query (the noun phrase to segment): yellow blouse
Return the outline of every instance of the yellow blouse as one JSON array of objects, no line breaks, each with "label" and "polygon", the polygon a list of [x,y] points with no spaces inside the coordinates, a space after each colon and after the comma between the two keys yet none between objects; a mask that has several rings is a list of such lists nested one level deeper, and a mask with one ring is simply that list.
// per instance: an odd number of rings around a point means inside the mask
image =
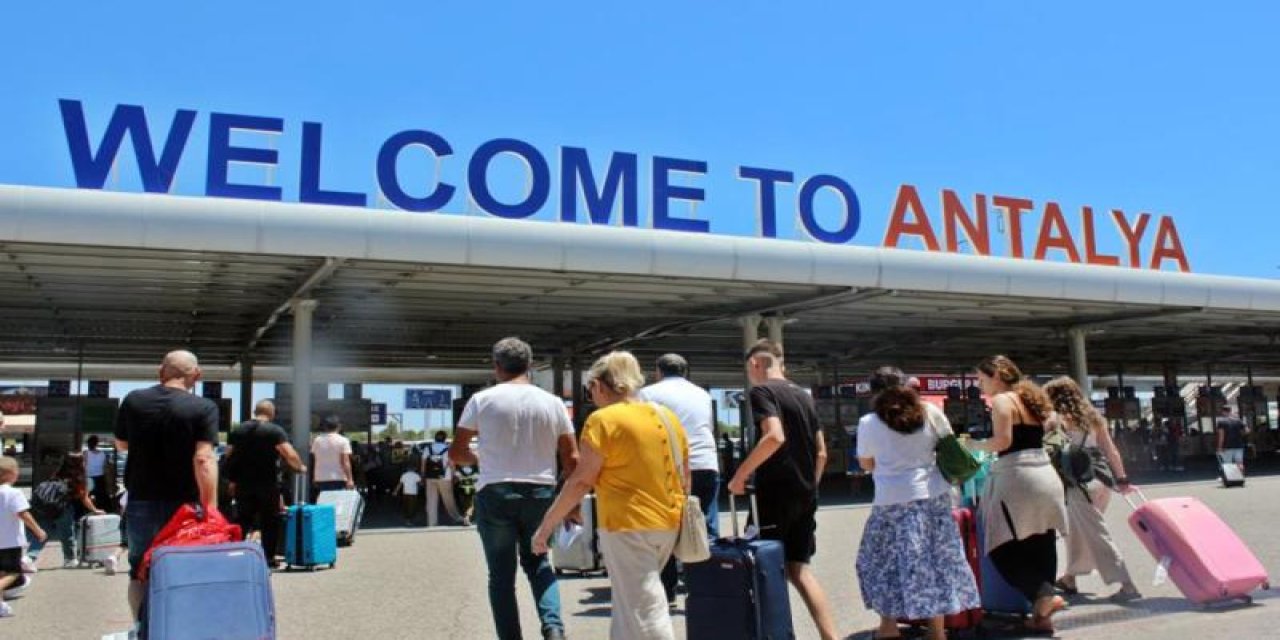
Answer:
[{"label": "yellow blouse", "polygon": [[[596,485],[599,527],[611,532],[673,530],[678,529],[684,500],[681,479],[672,460],[667,431],[652,404],[640,402],[620,402],[595,411],[588,419],[583,430],[582,441],[598,452],[605,460]],[[677,446],[684,460],[688,460],[688,445],[684,430],[676,416],[667,409],[661,408],[678,439]]]}]

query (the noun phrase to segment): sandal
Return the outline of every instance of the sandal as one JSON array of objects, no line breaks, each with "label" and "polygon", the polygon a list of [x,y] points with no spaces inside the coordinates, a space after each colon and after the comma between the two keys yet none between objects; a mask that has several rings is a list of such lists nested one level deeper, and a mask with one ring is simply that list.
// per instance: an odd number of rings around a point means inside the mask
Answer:
[{"label": "sandal", "polygon": [[1143,597],[1141,593],[1135,589],[1136,590],[1128,590],[1122,589],[1109,596],[1108,600],[1114,604],[1124,604]]},{"label": "sandal", "polygon": [[1053,584],[1054,588],[1066,595],[1072,596],[1080,594],[1077,587],[1066,582],[1065,579],[1060,579]]}]

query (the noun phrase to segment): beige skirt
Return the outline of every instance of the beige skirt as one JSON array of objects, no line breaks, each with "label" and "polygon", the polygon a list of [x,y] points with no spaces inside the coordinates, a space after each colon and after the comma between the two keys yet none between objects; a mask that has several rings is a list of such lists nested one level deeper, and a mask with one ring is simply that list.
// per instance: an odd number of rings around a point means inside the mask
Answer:
[{"label": "beige skirt", "polygon": [[1042,449],[1029,449],[1003,455],[994,463],[985,487],[980,507],[984,537],[984,554],[1008,542],[1055,530],[1061,535],[1068,535],[1068,519],[1064,496],[1064,487],[1046,452]]}]

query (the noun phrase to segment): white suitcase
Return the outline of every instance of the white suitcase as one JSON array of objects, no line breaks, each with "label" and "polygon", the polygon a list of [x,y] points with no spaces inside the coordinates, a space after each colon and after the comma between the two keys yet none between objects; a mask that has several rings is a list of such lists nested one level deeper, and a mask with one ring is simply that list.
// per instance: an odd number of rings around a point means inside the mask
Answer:
[{"label": "white suitcase", "polygon": [[80,563],[101,564],[118,552],[122,541],[120,529],[121,516],[112,514],[90,515],[83,517],[80,524],[81,530],[81,537],[80,541],[81,551]]},{"label": "white suitcase", "polygon": [[587,494],[581,503],[582,531],[567,548],[559,544],[559,532],[553,536],[550,553],[551,563],[557,575],[570,571],[581,573],[589,573],[603,570],[603,563],[598,543],[595,522],[595,496]]},{"label": "white suitcase", "polygon": [[353,542],[361,521],[363,513],[364,501],[359,492],[355,490],[321,491],[315,503],[319,505],[332,505],[335,510],[335,518],[337,534],[337,541],[340,546],[350,546]]}]

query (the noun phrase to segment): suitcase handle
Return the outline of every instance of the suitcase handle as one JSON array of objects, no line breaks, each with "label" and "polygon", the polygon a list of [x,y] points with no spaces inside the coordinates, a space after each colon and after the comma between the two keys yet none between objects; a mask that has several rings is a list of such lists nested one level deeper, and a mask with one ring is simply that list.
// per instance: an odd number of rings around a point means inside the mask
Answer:
[{"label": "suitcase handle", "polygon": [[[1122,493],[1121,495],[1133,510],[1136,511],[1139,505],[1148,501],[1147,497],[1143,493],[1139,487],[1135,485],[1130,485],[1133,490],[1131,493]],[[1140,498],[1140,502],[1136,503],[1131,496],[1136,495]]]},{"label": "suitcase handle", "polygon": [[[733,538],[740,539],[743,537],[738,518],[738,512],[736,508],[736,496],[731,492],[729,492],[729,503],[733,534]],[[758,507],[756,494],[752,485],[746,485],[745,492],[749,499],[749,511],[750,521],[759,527]]]}]

